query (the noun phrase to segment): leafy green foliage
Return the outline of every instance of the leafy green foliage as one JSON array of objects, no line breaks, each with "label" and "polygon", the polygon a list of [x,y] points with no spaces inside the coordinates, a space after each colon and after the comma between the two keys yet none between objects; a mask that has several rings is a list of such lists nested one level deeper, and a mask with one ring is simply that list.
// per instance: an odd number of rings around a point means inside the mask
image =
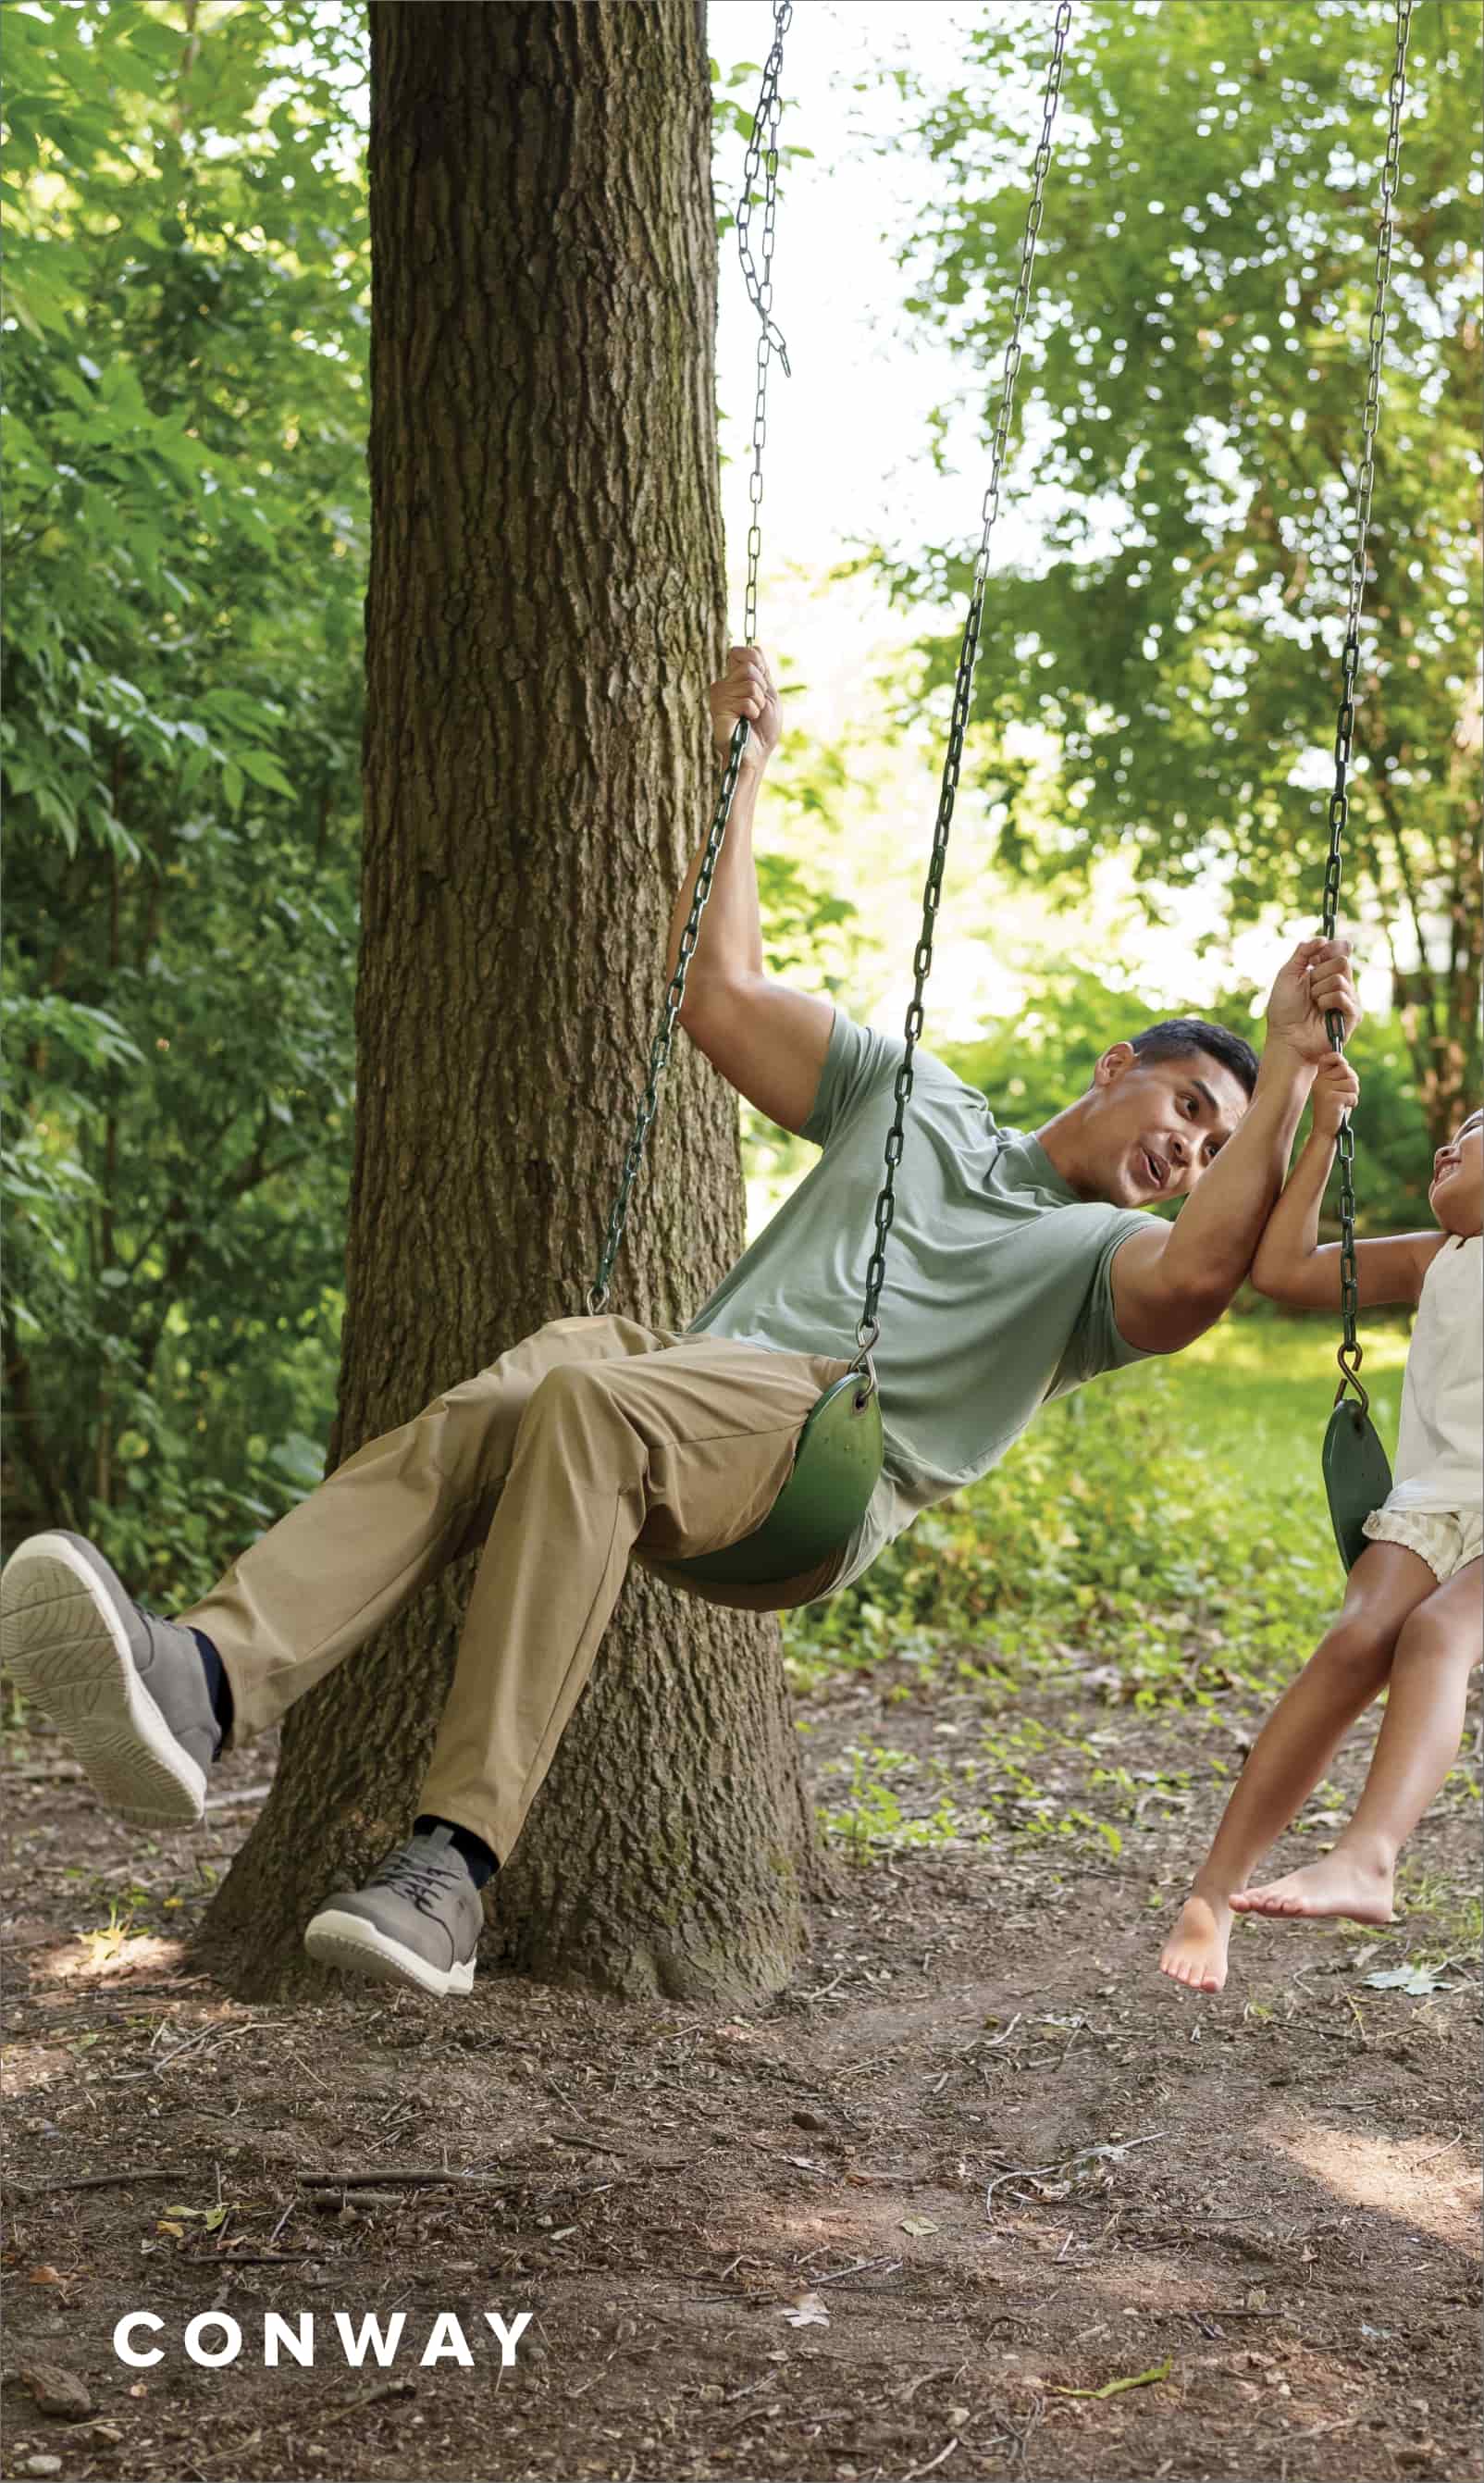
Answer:
[{"label": "leafy green foliage", "polygon": [[[1061,879],[1116,847],[1137,865],[1153,913],[1170,888],[1220,879],[1229,922],[1275,906],[1297,918],[1318,915],[1351,547],[1392,37],[1391,6],[1249,7],[1227,0],[1093,0],[1073,33],[1020,393],[1024,439],[1006,492],[1040,529],[1035,561],[991,582],[976,696],[979,785],[999,811],[1002,859],[1027,873]],[[1479,331],[1478,13],[1444,4],[1415,15],[1374,497],[1347,883],[1385,926],[1424,1112],[1436,1137],[1478,1078],[1481,919],[1476,668]],[[1032,106],[1047,57],[1044,14],[994,9],[969,32],[964,82],[945,94],[912,93],[915,137],[934,166],[940,207],[908,248],[914,317],[946,333],[985,378],[984,433],[994,421],[1023,223]],[[875,556],[900,600],[963,598],[968,574],[962,546]],[[1026,727],[1060,752],[1056,798],[1045,815],[1027,801]],[[958,625],[922,650],[929,690],[951,678]]]},{"label": "leafy green foliage", "polygon": [[5,1318],[13,1514],[59,1516],[97,1532],[140,1575],[209,1573],[216,1531],[264,1522],[289,1496],[272,1450],[294,1428],[319,1428],[332,1371],[340,1214],[349,1158],[364,490],[366,226],[349,95],[358,67],[341,15],[294,1],[273,12],[87,3],[7,11],[8,414],[6,517],[11,570],[2,758],[8,800],[6,1165],[17,1210],[6,1271]]},{"label": "leafy green foliage", "polygon": [[[207,1584],[229,1552],[316,1481],[334,1401],[345,1192],[350,1179],[366,503],[368,246],[363,163],[364,15],[323,0],[249,10],[218,0],[20,0],[6,12],[7,146],[6,719],[0,733],[9,829],[4,1033],[10,1069],[0,1140],[13,1213],[3,1295],[12,1527],[61,1520],[93,1533],[141,1590],[176,1598]],[[773,951],[788,972],[842,935],[850,911],[809,865],[764,856],[761,895]],[[792,755],[795,807],[820,799],[828,753]],[[720,127],[751,119],[740,90],[717,96]]]}]

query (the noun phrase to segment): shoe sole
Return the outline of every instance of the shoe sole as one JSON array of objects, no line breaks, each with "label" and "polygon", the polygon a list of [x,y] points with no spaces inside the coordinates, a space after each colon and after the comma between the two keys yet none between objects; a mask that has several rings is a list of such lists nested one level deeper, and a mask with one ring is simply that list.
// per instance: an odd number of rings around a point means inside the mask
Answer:
[{"label": "shoe sole", "polygon": [[471,1991],[475,1968],[471,1960],[441,1970],[395,1942],[363,1919],[330,1907],[313,1917],[305,1930],[304,1943],[307,1954],[321,1964],[369,1979],[402,1984],[437,1998]]},{"label": "shoe sole", "polygon": [[0,1596],[0,1651],[20,1693],[58,1726],[99,1798],[114,1814],[135,1826],[172,1828],[197,1825],[204,1815],[205,1773],[177,1740],[135,1669],[125,1630],[106,1587],[71,1543],[57,1535],[40,1535],[17,1549],[6,1565]]}]

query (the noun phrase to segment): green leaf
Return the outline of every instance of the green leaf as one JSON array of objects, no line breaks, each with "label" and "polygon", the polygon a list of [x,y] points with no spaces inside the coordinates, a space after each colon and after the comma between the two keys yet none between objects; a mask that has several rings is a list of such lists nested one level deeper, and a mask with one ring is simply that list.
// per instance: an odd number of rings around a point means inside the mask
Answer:
[{"label": "green leaf", "polygon": [[293,797],[295,789],[277,761],[267,752],[257,749],[241,748],[238,753],[238,761],[245,775],[259,786]]},{"label": "green leaf", "polygon": [[1169,2377],[1173,2363],[1167,2360],[1159,2364],[1134,2375],[1113,2379],[1098,2389],[1051,2388],[1049,2393],[1063,2397],[1101,2401],[1134,2389],[1162,2382]]},{"label": "green leaf", "polygon": [[1439,1990],[1456,1988],[1447,1981],[1448,1967],[1413,1963],[1396,1968],[1374,1972],[1362,1978],[1365,1987],[1382,1989],[1397,1989],[1413,1997],[1430,1996]]}]

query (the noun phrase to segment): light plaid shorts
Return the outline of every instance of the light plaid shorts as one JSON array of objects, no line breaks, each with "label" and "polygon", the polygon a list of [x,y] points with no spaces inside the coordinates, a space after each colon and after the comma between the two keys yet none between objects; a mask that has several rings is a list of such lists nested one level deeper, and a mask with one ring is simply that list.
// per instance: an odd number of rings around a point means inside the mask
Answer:
[{"label": "light plaid shorts", "polygon": [[1365,1520],[1363,1532],[1372,1541],[1395,1543],[1416,1553],[1431,1567],[1441,1586],[1484,1553],[1484,1517],[1477,1511],[1435,1511],[1392,1508],[1390,1501]]}]

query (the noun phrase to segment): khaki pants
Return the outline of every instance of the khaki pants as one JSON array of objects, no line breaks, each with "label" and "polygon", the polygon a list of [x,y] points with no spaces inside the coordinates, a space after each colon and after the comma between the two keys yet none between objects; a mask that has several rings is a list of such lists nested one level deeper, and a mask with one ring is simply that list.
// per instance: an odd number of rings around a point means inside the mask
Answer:
[{"label": "khaki pants", "polygon": [[[261,1732],[462,1553],[483,1545],[433,1760],[417,1807],[474,1830],[502,1860],[509,1855],[584,1684],[634,1552],[658,1562],[724,1548],[759,1524],[790,1472],[799,1432],[820,1391],[850,1367],[845,1360],[775,1352],[719,1338],[672,1336],[619,1318],[581,1318],[553,1322],[397,1428],[366,1444],[246,1552],[184,1619],[216,1643],[231,1689],[236,1742]],[[707,1596],[753,1610],[783,1609],[822,1590],[840,1564],[836,1554],[804,1579]]]}]

